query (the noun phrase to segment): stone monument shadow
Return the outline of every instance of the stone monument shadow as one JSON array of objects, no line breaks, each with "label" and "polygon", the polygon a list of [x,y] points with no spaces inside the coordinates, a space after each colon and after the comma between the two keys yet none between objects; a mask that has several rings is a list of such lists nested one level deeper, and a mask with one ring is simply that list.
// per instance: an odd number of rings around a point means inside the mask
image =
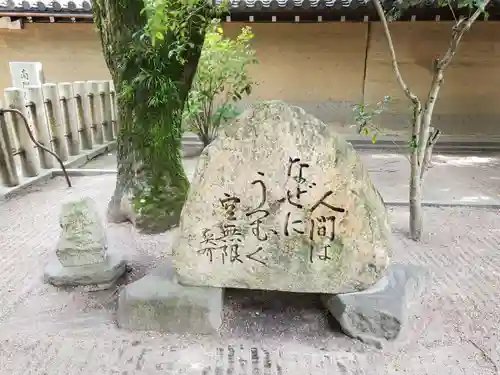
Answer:
[{"label": "stone monument shadow", "polygon": [[331,316],[320,300],[320,294],[287,292],[249,289],[237,289],[229,288],[225,290],[224,307],[224,316],[221,329],[223,335],[229,333],[241,336],[252,336],[259,335],[276,337],[277,334],[283,336],[321,336],[325,337],[338,336],[343,336],[340,324]]}]

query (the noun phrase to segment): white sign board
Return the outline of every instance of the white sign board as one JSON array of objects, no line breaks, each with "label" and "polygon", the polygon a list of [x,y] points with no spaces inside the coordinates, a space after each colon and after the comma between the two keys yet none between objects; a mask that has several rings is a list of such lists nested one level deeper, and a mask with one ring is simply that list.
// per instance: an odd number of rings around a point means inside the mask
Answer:
[{"label": "white sign board", "polygon": [[[27,86],[32,85],[42,85],[45,81],[41,62],[9,62],[12,81],[13,87],[23,89]],[[26,97],[26,91],[25,94]]]}]

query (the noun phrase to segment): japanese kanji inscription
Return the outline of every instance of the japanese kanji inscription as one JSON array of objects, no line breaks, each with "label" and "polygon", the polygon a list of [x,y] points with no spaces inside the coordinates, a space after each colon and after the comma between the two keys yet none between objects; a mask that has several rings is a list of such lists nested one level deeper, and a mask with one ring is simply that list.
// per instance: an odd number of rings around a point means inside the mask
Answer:
[{"label": "japanese kanji inscription", "polygon": [[[224,212],[223,219],[215,229],[204,229],[201,234],[200,249],[196,252],[200,255],[208,257],[210,263],[219,262],[223,264],[240,263],[247,261],[253,261],[263,266],[267,266],[265,254],[261,254],[264,246],[258,246],[250,252],[242,253],[242,226],[246,225],[251,228],[250,233],[260,242],[267,242],[271,236],[281,236],[302,235],[306,237],[310,247],[308,259],[310,263],[330,260],[329,250],[331,246],[330,242],[335,239],[335,227],[337,215],[346,214],[346,209],[329,204],[328,199],[332,194],[331,190],[326,191],[309,209],[309,217],[305,220],[296,217],[294,210],[304,208],[301,199],[302,195],[307,194],[309,190],[317,188],[316,183],[308,179],[306,171],[310,164],[301,161],[298,157],[289,157],[286,176],[294,181],[295,187],[286,190],[286,196],[277,201],[287,205],[287,210],[284,216],[284,223],[283,228],[273,228],[265,225],[267,219],[271,214],[268,204],[267,187],[264,180],[266,176],[263,172],[257,172],[257,176],[250,183],[254,188],[259,197],[259,202],[257,206],[244,212],[240,209],[241,199],[234,195],[226,193],[219,199],[220,205]],[[326,207],[329,211],[328,215],[315,215],[315,211],[321,206]],[[243,215],[238,217],[238,211]],[[318,252],[318,242],[321,248]]]}]

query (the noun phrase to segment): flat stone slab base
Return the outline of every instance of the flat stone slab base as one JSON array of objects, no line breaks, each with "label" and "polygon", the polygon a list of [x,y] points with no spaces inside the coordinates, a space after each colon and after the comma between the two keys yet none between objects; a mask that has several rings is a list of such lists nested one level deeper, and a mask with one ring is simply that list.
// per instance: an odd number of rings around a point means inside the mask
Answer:
[{"label": "flat stone slab base", "polygon": [[420,298],[426,287],[430,278],[428,273],[424,268],[412,265],[394,264],[388,268],[385,276],[372,287],[362,292],[358,292],[334,295],[324,295],[320,298],[325,306],[340,324],[343,330],[347,335],[380,348],[386,342],[396,340],[406,325],[408,318],[408,310],[414,304],[420,302]]},{"label": "flat stone slab base", "polygon": [[208,334],[217,332],[222,323],[223,297],[223,289],[217,288],[183,286],[177,283],[174,270],[169,262],[165,262],[143,278],[127,286],[121,291],[118,302],[117,318],[118,326],[125,329],[174,333]]},{"label": "flat stone slab base", "polygon": [[93,290],[101,290],[108,289],[114,286],[117,280],[126,270],[126,262],[120,254],[109,252],[106,261],[102,263],[80,266],[76,266],[66,267],[62,265],[55,253],[51,254],[48,262],[45,268],[44,276],[45,282],[49,283],[55,286],[91,286]]}]

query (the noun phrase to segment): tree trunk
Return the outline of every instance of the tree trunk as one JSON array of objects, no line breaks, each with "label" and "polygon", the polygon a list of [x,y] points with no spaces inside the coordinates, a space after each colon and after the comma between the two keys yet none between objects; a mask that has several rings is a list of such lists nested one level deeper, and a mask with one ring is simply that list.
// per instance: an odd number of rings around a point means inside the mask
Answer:
[{"label": "tree trunk", "polygon": [[[186,26],[187,43],[181,59],[170,51],[173,42],[172,35],[167,35],[164,41],[155,46],[146,38],[142,37],[147,21],[146,14],[141,12],[144,7],[143,0],[95,0],[94,5],[94,18],[101,37],[104,57],[116,87],[118,115],[120,130],[117,142],[118,169],[116,187],[108,209],[108,216],[111,221],[120,222],[128,220],[133,222],[138,229],[150,233],[159,233],[177,225],[189,186],[181,161],[181,115],[197,66],[204,40],[205,23],[191,24]],[[197,8],[198,13],[206,13],[207,9]]]},{"label": "tree trunk", "polygon": [[409,205],[410,213],[409,218],[410,238],[415,241],[420,240],[422,234],[423,228],[422,198],[422,194],[421,165],[419,161],[419,154],[420,148],[418,143],[419,137],[422,131],[422,110],[419,102],[419,104],[414,107],[412,129],[412,136],[410,146],[411,150],[410,157]]},{"label": "tree trunk", "polygon": [[410,238],[415,241],[420,241],[423,229],[423,220],[422,197],[422,185],[420,177],[420,169],[418,165],[418,151],[415,147],[411,152],[411,159],[410,180],[409,199],[410,207],[409,225],[410,231]]},{"label": "tree trunk", "polygon": [[423,230],[422,188],[425,171],[430,161],[433,144],[432,142],[433,134],[431,134],[431,123],[433,111],[443,80],[443,72],[439,69],[435,69],[433,78],[426,103],[423,112],[415,113],[412,135],[411,167],[410,188],[409,198],[410,206],[410,219],[409,223],[410,229],[410,237],[415,241],[420,241]]},{"label": "tree trunk", "polygon": [[203,147],[207,147],[212,141],[212,140],[208,134],[209,133],[201,133],[199,136],[200,140],[203,144]]}]

